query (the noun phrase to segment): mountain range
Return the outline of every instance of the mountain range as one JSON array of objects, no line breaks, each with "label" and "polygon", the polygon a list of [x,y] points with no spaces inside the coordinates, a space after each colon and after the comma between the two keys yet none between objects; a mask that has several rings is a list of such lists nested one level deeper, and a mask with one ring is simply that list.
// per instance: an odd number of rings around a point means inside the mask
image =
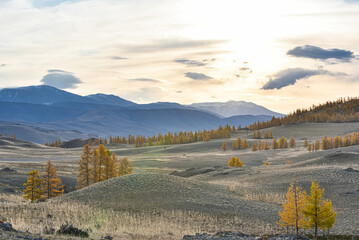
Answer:
[{"label": "mountain range", "polygon": [[49,142],[59,138],[63,140],[67,140],[75,138],[119,136],[126,136],[130,134],[152,135],[162,133],[194,130],[213,129],[225,124],[245,126],[257,121],[269,120],[274,116],[279,117],[284,115],[271,111],[261,106],[248,102],[238,102],[232,101],[225,103],[198,103],[189,105],[167,102],[161,102],[146,104],[137,104],[114,95],[96,94],[85,96],[78,95],[46,85],[15,88],[7,88],[0,90],[0,133],[15,134],[18,138],[39,143]]}]

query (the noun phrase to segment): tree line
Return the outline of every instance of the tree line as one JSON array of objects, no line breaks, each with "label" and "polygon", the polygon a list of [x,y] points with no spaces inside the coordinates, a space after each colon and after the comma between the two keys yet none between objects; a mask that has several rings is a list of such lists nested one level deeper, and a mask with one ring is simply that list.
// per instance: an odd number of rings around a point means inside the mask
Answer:
[{"label": "tree line", "polygon": [[10,136],[11,138],[16,139],[16,137],[15,133],[14,133],[10,135],[9,135],[5,132],[6,133],[0,133],[0,137],[5,136],[3,137],[7,137]]},{"label": "tree line", "polygon": [[[271,143],[269,143],[267,139],[264,143],[263,143],[260,139],[256,145],[256,142],[252,143],[251,150],[253,151],[257,151],[275,149],[279,149],[294,148],[296,147],[296,143],[294,138],[292,136],[289,141],[284,137],[283,137],[279,139],[279,141],[275,138],[273,139]],[[235,150],[247,149],[250,147],[248,142],[246,138],[243,140],[241,138],[237,138],[232,144],[232,149]],[[225,151],[229,149],[228,144],[226,141],[224,141],[221,148],[224,152]]]},{"label": "tree line", "polygon": [[25,188],[23,192],[24,193],[23,198],[29,200],[33,202],[37,201],[41,199],[48,199],[59,196],[63,195],[64,191],[62,183],[60,178],[58,178],[57,173],[52,162],[53,161],[48,160],[45,166],[45,168],[41,179],[38,169],[31,171],[28,174],[27,182],[24,184]]},{"label": "tree line", "polygon": [[308,151],[328,150],[329,149],[344,147],[350,146],[359,145],[359,132],[354,132],[351,134],[346,134],[343,139],[341,136],[330,137],[324,136],[321,140],[317,140],[313,143],[308,143],[307,141],[307,147]]},{"label": "tree line", "polygon": [[359,98],[354,97],[352,98],[341,98],[335,101],[329,101],[323,104],[315,105],[307,109],[298,109],[284,117],[280,118],[273,117],[271,120],[267,121],[257,122],[246,127],[252,130],[256,130],[263,129],[271,127],[285,125],[290,123],[309,122],[314,122],[318,123],[333,122],[337,123],[344,122],[359,122]]}]

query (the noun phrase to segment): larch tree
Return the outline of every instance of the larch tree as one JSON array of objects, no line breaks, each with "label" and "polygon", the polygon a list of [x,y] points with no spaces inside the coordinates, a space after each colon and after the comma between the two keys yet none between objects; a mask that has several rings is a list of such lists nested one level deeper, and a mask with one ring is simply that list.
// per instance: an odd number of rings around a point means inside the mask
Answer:
[{"label": "larch tree", "polygon": [[41,178],[40,177],[38,169],[33,171],[31,171],[28,173],[29,175],[27,179],[27,182],[23,184],[26,187],[23,192],[24,193],[23,198],[29,200],[31,200],[31,202],[34,202],[41,198],[43,193],[40,187],[42,182]]},{"label": "larch tree", "polygon": [[116,154],[114,153],[112,153],[111,158],[111,163],[110,174],[110,178],[117,177],[118,175],[118,158]]},{"label": "larch tree", "polygon": [[295,148],[296,147],[296,143],[294,138],[292,137],[291,136],[289,143],[289,147],[291,148]]},{"label": "larch tree", "polygon": [[79,167],[78,169],[77,184],[78,182],[77,188],[80,189],[89,186],[91,183],[91,178],[92,166],[91,166],[93,155],[91,148],[89,144],[86,144],[83,149],[83,153],[82,153],[81,157],[78,162]]},{"label": "larch tree", "polygon": [[94,147],[92,152],[93,152],[92,162],[91,165],[92,165],[91,172],[91,182],[93,183],[97,183],[99,178],[98,177],[98,153],[97,148]]},{"label": "larch tree", "polygon": [[307,227],[310,228],[314,228],[315,232],[315,239],[318,235],[318,229],[324,229],[329,231],[334,225],[335,223],[336,214],[332,208],[332,204],[330,200],[323,200],[324,189],[320,189],[319,184],[315,182],[312,182],[311,189],[311,195],[307,197],[306,205],[304,207],[304,215],[308,218]]},{"label": "larch tree", "polygon": [[274,138],[272,142],[272,146],[271,144],[272,149],[278,149],[278,143],[276,138]]},{"label": "larch tree", "polygon": [[258,149],[259,151],[263,150],[263,146],[261,140],[259,140],[258,143]]},{"label": "larch tree", "polygon": [[226,141],[224,141],[222,145],[221,149],[224,151],[228,150],[228,145]]},{"label": "larch tree", "polygon": [[263,147],[264,150],[270,150],[270,146],[269,145],[268,140],[266,140]]},{"label": "larch tree", "polygon": [[97,151],[96,155],[97,161],[97,181],[95,182],[100,182],[104,180],[105,178],[104,167],[105,169],[105,164],[108,158],[108,154],[107,150],[103,144],[101,144],[97,147],[96,151]]},{"label": "larch tree", "polygon": [[44,198],[47,199],[63,195],[64,191],[63,186],[60,179],[58,178],[57,173],[53,165],[52,161],[48,160],[45,166],[45,169],[43,174],[42,183],[42,190],[44,194]]},{"label": "larch tree", "polygon": [[121,159],[119,164],[118,171],[118,175],[121,176],[129,174],[132,174],[133,170],[133,166],[131,162],[129,161],[127,157],[123,157],[125,158]]},{"label": "larch tree", "polygon": [[228,166],[231,167],[243,167],[243,162],[238,159],[240,158],[236,157],[231,157],[231,158],[228,163]]},{"label": "larch tree", "polygon": [[283,227],[293,227],[298,235],[299,229],[305,227],[306,221],[307,219],[304,213],[304,207],[306,203],[307,198],[307,194],[302,188],[291,183],[286,195],[286,201],[283,205],[283,210],[279,212],[280,221],[276,223]]},{"label": "larch tree", "polygon": [[242,148],[245,149],[249,148],[249,144],[246,138],[245,138],[242,143]]},{"label": "larch tree", "polygon": [[257,147],[256,143],[253,143],[251,149],[253,151],[257,151],[258,150]]}]

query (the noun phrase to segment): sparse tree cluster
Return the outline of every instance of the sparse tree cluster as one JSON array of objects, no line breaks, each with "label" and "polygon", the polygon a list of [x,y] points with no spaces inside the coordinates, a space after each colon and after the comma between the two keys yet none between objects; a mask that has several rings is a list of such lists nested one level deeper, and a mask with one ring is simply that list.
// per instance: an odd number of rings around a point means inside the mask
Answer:
[{"label": "sparse tree cluster", "polygon": [[232,149],[235,150],[245,149],[249,148],[249,144],[246,138],[245,140],[244,138],[243,142],[241,138],[237,138],[237,140],[232,143]]},{"label": "sparse tree cluster", "polygon": [[249,125],[248,128],[253,131],[267,128],[277,126],[285,125],[290,123],[307,122],[315,122],[319,123],[328,122],[359,122],[359,98],[355,97],[356,98],[342,98],[335,101],[329,101],[323,104],[313,106],[308,109],[298,109],[294,112],[284,117],[280,118],[273,117],[271,120],[267,121],[259,122]]},{"label": "sparse tree cluster", "polygon": [[331,137],[324,136],[321,140],[317,140],[313,143],[307,143],[307,147],[308,151],[328,150],[329,149],[345,147],[350,146],[359,145],[359,132],[353,132],[353,134],[346,134],[343,139],[341,136]]},{"label": "sparse tree cluster", "polygon": [[320,189],[318,183],[312,182],[311,189],[311,194],[307,195],[306,191],[299,186],[294,186],[293,182],[288,189],[286,197],[286,201],[283,205],[283,209],[279,213],[280,220],[277,224],[288,229],[289,228],[293,228],[298,235],[300,229],[310,229],[314,228],[315,238],[316,238],[318,233],[318,229],[322,229],[328,231],[334,226],[336,218],[336,214],[332,206],[332,202],[327,199],[323,201],[324,189]]},{"label": "sparse tree cluster", "polygon": [[45,143],[45,146],[56,147],[60,147],[62,142],[60,141],[62,140],[58,139],[50,143]]},{"label": "sparse tree cluster", "polygon": [[127,174],[132,174],[133,168],[132,164],[128,160],[127,158],[124,158],[119,162],[116,154],[111,152],[102,144],[92,150],[89,144],[84,146],[83,153],[81,157],[78,162],[79,167],[78,170],[78,184],[77,188],[80,189],[88,186],[94,183],[100,182],[114,177],[121,176]]},{"label": "sparse tree cluster", "polygon": [[[0,137],[5,136],[3,137],[7,137],[10,136],[10,135],[5,132],[4,134],[2,133],[0,133]],[[14,132],[13,134],[11,134],[11,138],[16,139],[16,136]]]},{"label": "sparse tree cluster", "polygon": [[63,195],[64,191],[63,186],[60,179],[58,178],[57,173],[52,162],[53,161],[48,160],[45,166],[45,169],[42,178],[40,178],[39,170],[30,171],[28,176],[27,181],[24,185],[25,186],[23,198],[32,201],[30,202],[35,202],[41,199],[48,199],[59,196]]},{"label": "sparse tree cluster", "polygon": [[240,158],[236,157],[232,157],[228,162],[228,166],[231,167],[243,167],[243,162],[238,159]]}]

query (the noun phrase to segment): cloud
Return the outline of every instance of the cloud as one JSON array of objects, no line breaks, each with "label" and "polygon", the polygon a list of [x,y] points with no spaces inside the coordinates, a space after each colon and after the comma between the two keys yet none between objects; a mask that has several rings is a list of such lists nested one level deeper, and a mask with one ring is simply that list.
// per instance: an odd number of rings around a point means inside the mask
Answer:
[{"label": "cloud", "polygon": [[293,68],[289,69],[283,70],[273,75],[268,82],[263,85],[262,89],[266,90],[271,89],[280,89],[287,86],[292,85],[293,85],[299,80],[311,77],[312,76],[320,75],[341,76],[345,76],[348,74],[342,73],[333,73],[326,70],[320,69],[314,70],[298,68]]},{"label": "cloud", "polygon": [[179,63],[186,65],[190,67],[194,67],[205,66],[215,61],[217,59],[213,58],[211,59],[204,59],[201,61],[192,60],[186,59],[178,59],[174,60],[174,62]]},{"label": "cloud", "polygon": [[344,0],[345,3],[359,3],[359,0]]},{"label": "cloud", "polygon": [[111,59],[116,60],[125,60],[129,58],[127,58],[118,56],[115,56],[111,57]]},{"label": "cloud", "polygon": [[159,80],[148,78],[135,78],[133,79],[128,79],[132,81],[148,82],[157,82],[155,83],[160,82]]},{"label": "cloud", "polygon": [[51,69],[47,71],[50,73],[58,73],[69,74],[73,74],[73,73],[66,71],[55,69]]},{"label": "cloud", "polygon": [[0,64],[0,67],[5,67],[7,65],[5,64]]},{"label": "cloud", "polygon": [[60,70],[48,70],[48,74],[43,77],[41,81],[42,82],[46,85],[52,86],[61,89],[73,89],[77,87],[76,85],[80,83],[82,83],[80,79],[72,75],[72,73],[66,71]]},{"label": "cloud", "polygon": [[170,40],[166,40],[156,41],[155,43],[143,45],[132,45],[126,46],[127,51],[130,52],[154,52],[181,49],[189,49],[206,48],[227,42],[227,40],[176,40],[168,39]]},{"label": "cloud", "polygon": [[59,5],[63,3],[72,3],[82,1],[84,0],[34,0],[33,2],[33,6],[37,8],[41,8],[52,7]]},{"label": "cloud", "polygon": [[185,72],[185,76],[194,80],[213,80],[213,78],[207,75],[200,73],[191,72],[187,72],[186,74]]},{"label": "cloud", "polygon": [[304,45],[306,46],[299,46],[292,49],[287,52],[287,55],[290,55],[296,57],[301,57],[322,60],[334,59],[345,62],[349,62],[352,60],[351,59],[355,58],[353,52],[345,50],[339,49],[324,49],[319,47],[308,45]]},{"label": "cloud", "polygon": [[205,66],[206,64],[206,63],[199,61],[192,60],[186,59],[177,59],[175,60],[174,61],[174,62],[179,63],[186,64],[184,65],[191,66]]}]

